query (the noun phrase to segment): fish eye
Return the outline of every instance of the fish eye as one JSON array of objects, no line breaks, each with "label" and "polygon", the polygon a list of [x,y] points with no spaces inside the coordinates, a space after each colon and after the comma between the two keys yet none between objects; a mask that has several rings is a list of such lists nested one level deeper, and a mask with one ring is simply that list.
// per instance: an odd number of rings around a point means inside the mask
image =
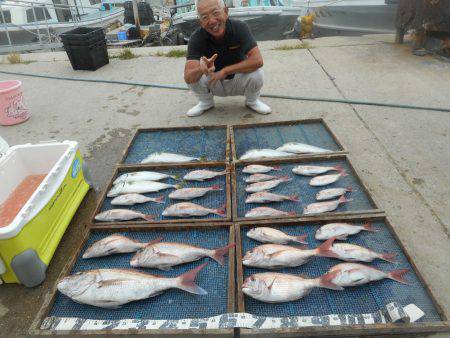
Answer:
[{"label": "fish eye", "polygon": [[251,276],[250,279],[251,281],[255,281],[255,277],[253,276]]}]

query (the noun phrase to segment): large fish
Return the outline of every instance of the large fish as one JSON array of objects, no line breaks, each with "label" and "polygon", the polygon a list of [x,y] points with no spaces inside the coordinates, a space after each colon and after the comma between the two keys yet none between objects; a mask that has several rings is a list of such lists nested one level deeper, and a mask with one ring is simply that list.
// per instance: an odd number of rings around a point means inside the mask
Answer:
[{"label": "large fish", "polygon": [[304,165],[300,165],[293,168],[292,172],[299,175],[308,176],[314,176],[318,175],[323,174],[329,171],[340,171],[340,173],[343,169],[344,168],[340,165],[332,166],[322,166]]},{"label": "large fish", "polygon": [[128,194],[120,195],[111,200],[111,205],[122,205],[131,206],[137,204],[145,203],[147,202],[164,203],[164,198],[163,196],[154,198],[148,197],[140,194],[136,194],[134,193],[132,194]]},{"label": "large fish", "polygon": [[281,182],[287,182],[293,180],[287,176],[280,176],[282,177],[273,180],[261,182],[254,183],[247,186],[245,189],[246,192],[258,192],[272,189],[278,186]]},{"label": "large fish", "polygon": [[108,256],[113,254],[128,253],[132,253],[137,251],[152,243],[161,241],[161,238],[156,239],[148,243],[142,243],[136,240],[128,238],[119,234],[113,234],[98,241],[92,244],[83,254],[82,258],[84,259],[100,257]]},{"label": "large fish", "polygon": [[185,200],[189,200],[203,196],[210,191],[218,191],[222,190],[219,185],[213,185],[215,186],[201,188],[203,187],[197,188],[184,188],[173,191],[169,194],[169,198],[172,199]]},{"label": "large fish", "polygon": [[332,280],[333,284],[343,287],[347,287],[356,286],[388,278],[403,284],[409,284],[403,276],[410,270],[408,269],[401,269],[385,272],[369,266],[353,263],[342,263],[332,267],[328,272],[339,272]]},{"label": "large fish", "polygon": [[129,221],[127,220],[137,219],[141,218],[148,221],[153,220],[155,216],[153,215],[144,214],[139,212],[127,209],[111,209],[100,213],[95,216],[95,220],[100,221]]},{"label": "large fish", "polygon": [[347,174],[346,173],[342,171],[341,173],[335,174],[323,175],[317,176],[311,179],[309,183],[309,185],[314,186],[323,186],[328,185],[334,183],[339,180],[340,177],[347,176]]},{"label": "large fish", "polygon": [[170,178],[177,179],[178,177],[173,175],[169,175],[161,173],[150,171],[141,171],[137,172],[131,172],[123,174],[116,178],[114,182],[112,183],[115,185],[126,182],[149,181],[159,181],[163,179]]},{"label": "large fish", "polygon": [[246,278],[242,286],[243,293],[262,302],[273,303],[277,303],[293,301],[300,299],[308,295],[314,287],[325,288],[335,290],[343,290],[343,288],[332,283],[331,281],[337,274],[337,272],[328,273],[320,277],[312,279],[308,279],[295,275],[270,272],[264,273],[257,273]]},{"label": "large fish", "polygon": [[294,154],[287,152],[280,151],[271,149],[252,149],[250,150],[249,150],[240,157],[240,160],[250,160],[266,158],[270,158],[287,157],[294,156]]},{"label": "large fish", "polygon": [[266,191],[260,191],[262,192],[257,192],[252,194],[248,196],[245,202],[246,203],[264,203],[275,202],[290,201],[299,202],[299,199],[297,195],[293,195],[289,196],[271,193]]},{"label": "large fish", "polygon": [[319,191],[316,195],[316,200],[321,201],[333,199],[337,197],[339,197],[347,193],[347,192],[351,192],[354,190],[350,187],[346,188],[334,188],[326,189]]},{"label": "large fish", "polygon": [[182,163],[198,161],[202,160],[204,158],[198,158],[172,153],[158,152],[156,152],[149,155],[144,159],[140,162],[143,164],[148,163]]},{"label": "large fish", "polygon": [[334,237],[340,240],[346,240],[348,236],[357,234],[361,231],[377,232],[369,221],[360,226],[358,225],[354,225],[347,223],[332,223],[326,224],[321,227],[316,231],[315,236],[316,240],[327,240]]},{"label": "large fish", "polygon": [[244,173],[253,174],[260,174],[269,172],[273,170],[278,171],[279,171],[282,169],[278,166],[271,166],[259,165],[255,164],[253,165],[249,165],[243,168],[242,172]]},{"label": "large fish", "polygon": [[267,207],[258,207],[250,210],[245,214],[245,217],[251,218],[260,217],[270,217],[289,216],[296,216],[296,212],[286,212],[278,210],[273,208]]},{"label": "large fish", "polygon": [[292,236],[287,234],[277,229],[272,228],[268,227],[257,227],[252,229],[247,232],[247,237],[263,243],[285,244],[292,243],[296,243],[307,244],[306,239],[308,235]]},{"label": "large fish", "polygon": [[302,213],[306,215],[311,214],[318,214],[332,211],[336,210],[339,205],[339,204],[351,201],[353,199],[348,199],[343,196],[337,200],[328,201],[322,202],[318,202],[310,204],[305,207]]},{"label": "large fish", "polygon": [[168,278],[135,271],[130,269],[101,269],[79,272],[61,279],[57,283],[57,288],[61,293],[70,298],[75,302],[110,309],[116,309],[127,303],[156,296],[169,289],[174,288],[180,289],[194,294],[203,295],[208,293],[197,285],[194,281],[198,273],[206,264],[206,263],[177,277],[172,278]]},{"label": "large fish", "polygon": [[189,181],[200,181],[200,182],[214,178],[218,176],[224,175],[228,174],[226,170],[218,172],[209,170],[201,169],[203,170],[195,170],[190,172],[183,177],[184,180]]},{"label": "large fish", "polygon": [[162,214],[164,216],[181,217],[204,216],[212,213],[220,216],[224,218],[226,214],[225,212],[225,208],[221,208],[217,209],[206,208],[197,204],[192,203],[188,202],[182,202],[170,206],[165,209]]},{"label": "large fish", "polygon": [[175,185],[158,182],[150,181],[139,181],[137,182],[127,182],[123,183],[113,186],[107,194],[107,197],[115,197],[122,194],[138,193],[139,194],[147,193],[156,192],[163,190],[172,188],[174,189],[178,189],[182,186],[178,185]]},{"label": "large fish", "polygon": [[234,247],[234,243],[221,248],[213,249],[207,249],[187,244],[166,242],[159,243],[153,243],[146,246],[134,255],[130,262],[131,266],[136,267],[157,268],[163,270],[170,270],[173,266],[195,261],[205,257],[209,257],[213,259],[221,265],[223,265],[225,260],[224,256],[228,254],[230,248]]},{"label": "large fish", "polygon": [[285,152],[297,154],[312,153],[318,153],[331,152],[331,150],[326,149],[306,144],[297,142],[288,142],[275,150]]}]

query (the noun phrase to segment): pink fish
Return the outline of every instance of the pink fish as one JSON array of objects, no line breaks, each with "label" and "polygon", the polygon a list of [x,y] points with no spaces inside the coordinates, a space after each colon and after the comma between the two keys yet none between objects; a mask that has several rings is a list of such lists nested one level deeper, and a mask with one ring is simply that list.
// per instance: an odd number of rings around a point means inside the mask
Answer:
[{"label": "pink fish", "polygon": [[318,202],[310,204],[305,207],[302,213],[306,215],[311,214],[316,214],[328,212],[333,211],[339,206],[339,204],[351,201],[353,199],[348,199],[344,196],[342,196],[337,200],[335,200],[323,202]]},{"label": "pink fish", "polygon": [[296,216],[296,212],[286,212],[278,210],[273,208],[267,207],[258,207],[250,210],[245,214],[245,217],[267,217],[288,216]]}]

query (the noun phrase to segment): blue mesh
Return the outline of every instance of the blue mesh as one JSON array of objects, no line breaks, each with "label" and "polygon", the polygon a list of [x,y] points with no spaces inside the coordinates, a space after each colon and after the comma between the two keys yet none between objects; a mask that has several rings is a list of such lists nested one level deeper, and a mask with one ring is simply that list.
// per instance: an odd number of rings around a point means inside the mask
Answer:
[{"label": "blue mesh", "polygon": [[194,157],[199,157],[206,156],[208,161],[226,161],[227,133],[225,126],[224,128],[185,129],[187,130],[166,130],[143,132],[138,133],[130,148],[129,152],[124,162],[127,164],[134,164],[139,163],[150,154],[154,152],[163,152],[174,153]]},{"label": "blue mesh", "polygon": [[334,151],[338,151],[342,150],[322,123],[310,123],[287,125],[259,126],[251,127],[244,127],[234,128],[234,135],[237,159],[247,151],[251,149],[256,149],[269,148],[274,149],[288,142],[298,142],[320,147]]},{"label": "blue mesh", "polygon": [[[165,204],[161,203],[149,202],[132,206],[113,206],[110,203],[113,198],[106,198],[102,206],[101,211],[120,208],[129,209],[156,216],[155,220],[159,221],[162,220],[181,219],[177,217],[164,217],[161,215],[164,209],[171,205],[181,202],[191,202],[208,208],[217,209],[226,206],[226,177],[224,174],[213,179],[202,182],[176,180],[171,178],[160,181],[163,183],[172,184],[183,184],[182,188],[195,187],[210,187],[214,185],[219,185],[222,190],[220,191],[211,191],[202,197],[187,201],[169,199],[168,196],[174,189],[168,189],[153,193],[143,194],[146,196],[155,198],[156,197],[165,196]],[[153,170],[155,171],[171,175],[177,175],[181,179],[186,174],[191,171],[199,169],[206,169],[216,171],[224,171],[226,167],[213,167],[211,168],[201,168],[179,169]],[[220,219],[224,218],[215,214],[209,214],[209,215],[198,217],[190,217],[190,219],[210,219],[215,218]],[[96,221],[97,224],[102,223]]]},{"label": "blue mesh", "polygon": [[[145,272],[161,276],[172,277],[178,276],[205,262],[209,262],[198,274],[196,283],[209,293],[205,295],[194,295],[178,289],[171,289],[156,297],[129,303],[118,309],[110,310],[76,303],[61,293],[57,292],[56,300],[48,316],[85,318],[94,319],[113,320],[133,318],[138,319],[168,319],[199,318],[218,315],[227,312],[228,271],[228,256],[223,267],[208,257],[199,261],[173,267],[172,271],[162,271],[155,269],[136,269]],[[228,228],[201,230],[173,231],[124,232],[120,234],[144,242],[163,236],[164,241],[170,241],[191,244],[211,249],[226,246],[229,240],[229,232]],[[92,243],[112,234],[101,232],[94,232],[87,241],[70,274],[82,271],[103,268],[130,268],[129,262],[133,254],[120,254],[106,257],[82,260],[81,256]]]},{"label": "blue mesh", "polygon": [[[310,294],[302,299],[288,303],[276,304],[267,304],[245,296],[245,311],[255,315],[280,317],[297,315],[304,316],[335,314],[359,314],[375,312],[389,303],[395,301],[404,306],[413,303],[423,310],[425,315],[420,321],[424,322],[431,321],[442,321],[426,290],[417,277],[398,244],[386,226],[384,222],[376,222],[372,225],[379,231],[375,233],[364,231],[348,238],[347,242],[365,247],[380,253],[395,253],[398,262],[393,264],[379,260],[374,261],[369,265],[384,271],[391,271],[397,269],[410,269],[405,278],[412,284],[406,285],[387,279],[352,288],[347,288],[343,291],[337,291],[319,288],[314,288]],[[315,278],[324,274],[333,266],[343,261],[335,259],[320,257],[313,257],[310,261],[300,267],[275,270],[278,272],[304,275],[310,278]],[[298,226],[280,226],[276,228],[292,235],[300,235],[307,234],[308,248],[315,248],[324,242],[315,240],[314,235],[320,224]],[[242,227],[241,233],[243,253],[257,246],[262,244],[247,237],[246,232],[252,227]],[[256,273],[269,271],[268,270],[244,267],[244,278]]]},{"label": "blue mesh", "polygon": [[[358,180],[352,173],[346,161],[344,160],[335,160],[333,161],[323,161],[293,164],[281,164],[282,171],[272,171],[267,174],[278,176],[288,176],[294,180],[287,182],[283,182],[274,189],[269,192],[285,195],[295,195],[299,196],[300,202],[295,202],[289,201],[261,204],[246,204],[245,200],[249,194],[245,190],[247,184],[243,180],[250,175],[242,172],[243,166],[236,167],[237,192],[238,210],[238,217],[244,217],[247,211],[253,208],[261,206],[266,206],[285,211],[295,212],[301,216],[303,210],[308,204],[316,202],[315,197],[317,193],[321,190],[329,188],[346,187],[352,187],[353,191],[346,193],[346,197],[353,200],[346,203],[341,203],[336,210],[336,212],[359,211],[376,209],[369,200]],[[297,175],[292,172],[292,168],[301,164],[310,165],[331,166],[342,165],[348,175],[340,178],[337,182],[323,187],[313,187],[308,184],[312,177]],[[335,171],[329,173],[337,173]]]}]

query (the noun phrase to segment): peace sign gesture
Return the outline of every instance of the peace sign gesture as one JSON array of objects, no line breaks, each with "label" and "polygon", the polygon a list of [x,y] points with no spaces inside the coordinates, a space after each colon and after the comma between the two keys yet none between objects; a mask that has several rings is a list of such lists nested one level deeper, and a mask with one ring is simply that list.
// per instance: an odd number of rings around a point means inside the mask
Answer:
[{"label": "peace sign gesture", "polygon": [[217,59],[218,55],[217,53],[210,58],[209,59],[204,56],[203,55],[200,59],[200,68],[204,75],[209,75],[215,71],[215,68],[214,61]]}]

